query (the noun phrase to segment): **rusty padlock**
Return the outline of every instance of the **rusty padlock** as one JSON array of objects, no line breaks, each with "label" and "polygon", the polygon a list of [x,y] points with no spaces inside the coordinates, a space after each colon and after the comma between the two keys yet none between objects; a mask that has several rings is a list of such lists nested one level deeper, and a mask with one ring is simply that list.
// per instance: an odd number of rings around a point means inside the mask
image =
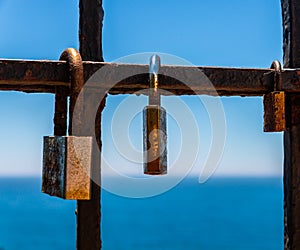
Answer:
[{"label": "rusty padlock", "polygon": [[158,74],[160,66],[160,59],[158,55],[153,55],[150,60],[150,73],[149,78],[150,82],[149,95],[149,105],[144,108],[143,113],[143,131],[144,139],[143,143],[144,151],[144,173],[150,175],[161,175],[167,173],[167,142],[166,119],[166,111],[160,104],[160,94],[158,86]]},{"label": "rusty padlock", "polygon": [[263,97],[264,111],[264,132],[281,132],[286,130],[285,104],[285,91],[279,91],[281,84],[281,65],[279,61],[274,61],[271,66],[271,69],[274,69],[274,84],[273,91],[264,95]]},{"label": "rusty padlock", "polygon": [[91,163],[92,141],[92,137],[74,136],[45,136],[44,139],[43,166],[42,191],[50,195],[70,200],[86,200],[90,199],[90,169]]},{"label": "rusty padlock", "polygon": [[[76,101],[83,101],[77,98],[83,84],[83,70],[82,61],[79,53],[74,49],[66,49],[63,53],[60,59],[65,61],[69,64],[71,88],[70,87],[69,124],[69,136],[62,136],[66,134],[67,114],[67,95],[60,90],[56,93],[55,116],[55,125],[54,132],[55,136],[48,136],[44,137],[43,165],[42,188],[42,192],[65,199],[76,200],[89,200],[91,196],[91,179],[90,181],[92,154],[92,137],[88,136],[81,136],[81,129],[82,117],[74,117],[73,112]],[[73,117],[74,121],[75,128],[71,126]]]}]

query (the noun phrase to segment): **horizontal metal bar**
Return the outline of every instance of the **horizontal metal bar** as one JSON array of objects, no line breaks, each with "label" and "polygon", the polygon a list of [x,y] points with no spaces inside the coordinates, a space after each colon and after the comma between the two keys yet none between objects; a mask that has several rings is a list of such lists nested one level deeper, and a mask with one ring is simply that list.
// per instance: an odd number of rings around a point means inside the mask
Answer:
[{"label": "horizontal metal bar", "polygon": [[[159,78],[160,88],[173,94],[178,95],[189,95],[202,94],[215,95],[217,94],[222,95],[257,96],[265,94],[273,89],[274,70],[268,69],[253,69],[231,68],[209,67],[183,66],[176,66],[164,65],[160,67]],[[123,94],[138,93],[149,94],[145,91],[141,91],[149,88],[149,65],[120,64],[108,63],[102,63],[84,62],[84,68],[86,79],[101,68],[101,76],[106,79],[99,84],[99,82],[92,83],[92,80],[89,84],[95,88],[95,92],[100,87],[105,89],[109,89],[109,94]],[[118,78],[123,79],[118,82]],[[121,76],[130,76],[125,78]]]},{"label": "horizontal metal bar", "polygon": [[62,86],[69,86],[69,79],[68,72],[69,68],[65,62],[57,61],[35,61],[13,60],[0,60],[0,90],[9,90],[29,92],[44,92],[55,93],[55,88]]},{"label": "horizontal metal bar", "polygon": [[[217,67],[174,66],[162,65],[159,76],[160,88],[177,95],[190,95],[201,94],[216,95],[216,90],[219,95],[231,96],[235,95],[242,96],[259,96],[264,94],[273,90],[274,70],[270,69],[225,68]],[[0,60],[0,90],[7,90],[22,91],[32,93],[38,92],[43,93],[55,93],[56,87],[69,86],[69,69],[65,61],[36,61],[14,60]],[[99,81],[91,81],[90,85],[97,90],[101,91],[106,90],[111,94],[117,94],[144,93],[143,90],[149,88],[149,65],[120,64],[97,62],[87,62],[83,62],[85,79],[88,80],[96,71],[101,70],[101,77]],[[278,86],[278,90],[290,92],[300,92],[300,69],[284,69],[281,74],[282,80],[281,86]]]}]

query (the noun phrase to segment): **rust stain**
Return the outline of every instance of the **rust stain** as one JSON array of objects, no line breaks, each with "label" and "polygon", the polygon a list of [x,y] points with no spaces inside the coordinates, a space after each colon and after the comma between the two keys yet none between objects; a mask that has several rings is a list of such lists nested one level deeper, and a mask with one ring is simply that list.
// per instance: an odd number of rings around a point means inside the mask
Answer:
[{"label": "rust stain", "polygon": [[43,175],[42,192],[61,198],[71,200],[89,200],[91,196],[90,181],[92,146],[92,138],[90,137],[58,136],[44,137]]},{"label": "rust stain", "polygon": [[27,69],[25,73],[24,80],[27,80],[25,81],[29,80],[33,80],[34,79],[33,74],[31,69]]},{"label": "rust stain", "polygon": [[264,96],[263,102],[264,106],[264,132],[282,132],[286,130],[286,126],[285,105],[285,93],[282,91],[275,91],[265,95]]}]

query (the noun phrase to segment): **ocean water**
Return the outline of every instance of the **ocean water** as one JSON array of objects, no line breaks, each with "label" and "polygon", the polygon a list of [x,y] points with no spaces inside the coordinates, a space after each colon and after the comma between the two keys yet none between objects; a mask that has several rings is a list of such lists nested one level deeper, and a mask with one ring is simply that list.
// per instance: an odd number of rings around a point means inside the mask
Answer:
[{"label": "ocean water", "polygon": [[[236,250],[250,249],[275,250],[283,249],[283,195],[282,180],[278,178],[213,178],[204,184],[198,184],[197,179],[189,178],[168,192],[155,197],[144,199],[132,199],[116,196],[103,190],[102,195],[102,237],[104,250],[124,250],[135,249],[139,250],[166,249],[173,249]],[[12,250],[19,249],[26,250],[75,249],[76,225],[74,210],[76,205],[74,201],[65,201],[40,193],[41,186],[40,179],[34,178],[21,179],[3,178],[0,181],[0,250]]]}]

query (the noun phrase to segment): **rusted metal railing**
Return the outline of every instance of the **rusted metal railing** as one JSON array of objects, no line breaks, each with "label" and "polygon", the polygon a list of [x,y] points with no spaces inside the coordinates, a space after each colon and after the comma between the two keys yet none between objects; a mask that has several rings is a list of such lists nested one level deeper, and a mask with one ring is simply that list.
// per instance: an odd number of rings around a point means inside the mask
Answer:
[{"label": "rusted metal railing", "polygon": [[[275,69],[233,68],[209,67],[173,66],[168,66],[162,65],[160,70],[159,81],[161,82],[160,88],[177,95],[210,94],[215,95],[215,89],[220,96],[260,96],[273,90]],[[68,66],[66,62],[62,61],[37,61],[15,60],[0,60],[0,90],[14,90],[28,92],[55,93],[58,87],[69,87],[69,81]],[[149,70],[149,65],[135,65],[84,61],[83,65],[85,81],[96,72],[103,67],[107,67],[106,72],[110,72],[110,75],[106,76],[106,82],[94,83],[95,91],[100,91],[109,89],[109,94],[129,94],[134,93],[149,87],[147,70]],[[291,93],[300,93],[300,69],[283,69],[281,73],[281,86],[277,86],[277,90],[284,91]],[[121,81],[114,85],[113,78],[121,71],[132,72],[132,76]],[[206,81],[199,83],[199,79],[193,79],[195,70],[198,70],[204,74],[211,84]],[[168,75],[177,76],[185,75],[188,82],[189,86],[172,77],[168,77]],[[190,80],[189,75],[192,75]]]},{"label": "rusted metal railing", "polygon": [[[281,0],[282,7],[284,42],[284,69],[280,70],[280,84],[276,84],[276,91],[285,92],[286,131],[284,135],[284,171],[285,249],[300,249],[300,187],[299,183],[300,175],[300,50],[300,3],[296,0]],[[159,78],[160,88],[168,91],[176,95],[188,95],[201,94],[227,96],[260,96],[274,92],[274,78],[277,69],[252,69],[208,67],[172,66],[161,65]],[[94,90],[94,98],[96,100],[99,92],[107,92],[111,94],[121,94],[144,93],[143,89],[149,88],[148,76],[149,65],[136,65],[107,63],[103,63],[102,46],[102,29],[103,17],[102,0],[80,0],[80,19],[79,26],[80,50],[83,61],[83,73],[85,81],[101,68],[106,67],[109,73],[106,77],[104,82],[91,84]],[[67,128],[67,97],[71,96],[75,100],[74,95],[79,91],[70,91],[69,70],[67,62],[59,61],[5,60],[0,61],[0,91],[21,91],[31,93],[55,93],[55,121],[54,135],[65,135]],[[100,169],[101,157],[98,149],[93,153],[92,176],[95,181],[91,185],[91,201],[78,201],[77,212],[77,249],[81,250],[86,249],[92,250],[101,249],[100,228],[100,186]],[[101,119],[101,113],[105,105],[105,97],[99,108],[95,123],[95,128],[87,133],[93,134],[96,130],[97,144],[101,146],[101,133],[100,129]],[[114,83],[114,76],[123,71],[132,72],[131,76],[118,82]],[[208,79],[202,82],[198,79],[193,78],[195,70],[199,70]],[[189,86],[179,81],[177,77],[182,75],[186,76]]]}]

